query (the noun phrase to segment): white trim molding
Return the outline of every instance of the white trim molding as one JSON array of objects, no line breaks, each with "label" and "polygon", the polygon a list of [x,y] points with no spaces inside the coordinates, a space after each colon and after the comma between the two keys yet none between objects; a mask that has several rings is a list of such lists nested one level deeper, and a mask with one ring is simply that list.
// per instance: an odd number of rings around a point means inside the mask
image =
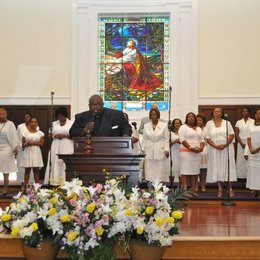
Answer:
[{"label": "white trim molding", "polygon": [[[171,74],[170,83],[172,87],[172,96],[171,117],[184,117],[188,111],[192,111],[196,112],[198,108],[198,100],[197,37],[197,0],[134,0],[130,1],[122,0],[74,0],[72,8],[73,9],[72,20],[72,66],[71,89],[71,107],[72,115],[87,109],[88,105],[88,100],[90,96],[97,93],[98,87],[98,65],[97,61],[98,49],[98,18],[102,15],[119,15],[123,16],[151,14],[169,14],[170,18],[170,70]],[[128,112],[131,121],[148,115],[146,111],[132,112]],[[168,111],[162,113],[162,118],[168,118]]]}]

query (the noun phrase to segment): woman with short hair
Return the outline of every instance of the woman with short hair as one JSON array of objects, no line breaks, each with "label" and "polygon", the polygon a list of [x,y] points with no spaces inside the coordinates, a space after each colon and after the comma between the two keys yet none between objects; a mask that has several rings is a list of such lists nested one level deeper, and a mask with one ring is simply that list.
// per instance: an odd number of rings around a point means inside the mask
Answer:
[{"label": "woman with short hair", "polygon": [[[45,174],[44,183],[46,184],[50,183],[52,185],[63,185],[66,179],[66,175],[65,172],[66,166],[63,160],[58,158],[58,154],[72,154],[74,149],[73,145],[73,141],[70,137],[69,131],[73,123],[68,117],[68,113],[66,107],[59,107],[55,112],[55,117],[57,120],[52,123],[52,135],[50,136],[52,139],[52,143],[51,148],[49,152],[47,165]],[[51,161],[49,160],[51,155]],[[51,171],[50,169],[51,166]]]},{"label": "woman with short hair", "polygon": [[[223,192],[222,183],[228,181],[228,174],[230,183],[228,188],[230,193],[230,197],[234,197],[234,192],[231,183],[237,180],[236,176],[236,172],[234,150],[234,146],[233,142],[235,134],[232,126],[230,122],[224,119],[224,113],[222,108],[215,108],[213,112],[213,119],[207,122],[204,130],[205,132],[205,138],[208,144],[208,155],[207,182],[212,183],[217,182],[218,186],[218,192],[217,197],[223,197]],[[229,164],[229,169],[227,168]]]},{"label": "woman with short hair", "polygon": [[7,117],[7,112],[5,108],[0,108],[0,172],[2,172],[4,177],[4,184],[3,195],[7,195],[8,191],[9,179],[9,173],[18,171],[15,159],[18,153],[19,138],[17,133],[16,128],[13,122],[8,120]]},{"label": "woman with short hair", "polygon": [[252,197],[256,197],[256,196],[260,197],[260,108],[256,110],[255,116],[255,120],[254,124],[249,126],[249,132],[247,140],[248,147],[250,152],[248,158],[248,173],[246,187],[250,189],[252,192]]},{"label": "woman with short hair", "polygon": [[143,147],[145,154],[145,179],[148,181],[153,181],[157,180],[163,182],[169,182],[169,174],[167,171],[168,169],[166,160],[169,156],[169,132],[166,123],[159,121],[160,117],[160,113],[158,109],[151,109],[149,113],[150,122],[144,125],[143,136]]},{"label": "woman with short hair", "polygon": [[204,147],[204,141],[201,128],[197,126],[197,120],[195,114],[190,111],[186,116],[185,123],[180,127],[179,132],[178,131],[181,144],[180,149],[180,168],[181,180],[182,184],[181,185],[184,191],[187,190],[188,182],[188,178],[191,177],[192,194],[187,193],[186,195],[188,196],[192,195],[197,197],[199,195],[196,191],[198,184],[198,176],[200,172],[201,153]]},{"label": "woman with short hair", "polygon": [[241,180],[241,181],[247,179],[248,165],[247,161],[244,157],[245,149],[247,141],[248,133],[250,124],[251,125],[253,125],[255,120],[250,118],[250,115],[251,111],[249,108],[245,107],[242,111],[242,119],[241,119],[236,122],[235,129],[235,134],[237,142],[237,149],[236,166],[237,178]]}]

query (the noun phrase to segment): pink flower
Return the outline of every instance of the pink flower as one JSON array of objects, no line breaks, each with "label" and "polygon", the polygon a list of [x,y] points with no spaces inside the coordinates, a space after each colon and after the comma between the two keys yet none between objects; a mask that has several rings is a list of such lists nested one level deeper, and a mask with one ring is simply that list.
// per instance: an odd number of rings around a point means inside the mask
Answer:
[{"label": "pink flower", "polygon": [[97,191],[100,192],[102,191],[103,187],[102,183],[101,185],[99,182],[96,186]]},{"label": "pink flower", "polygon": [[109,217],[109,215],[108,214],[104,214],[102,217],[102,218],[106,224],[107,221],[108,223]]},{"label": "pink flower", "polygon": [[76,207],[77,205],[77,200],[75,199],[70,199],[69,202],[72,207]]}]

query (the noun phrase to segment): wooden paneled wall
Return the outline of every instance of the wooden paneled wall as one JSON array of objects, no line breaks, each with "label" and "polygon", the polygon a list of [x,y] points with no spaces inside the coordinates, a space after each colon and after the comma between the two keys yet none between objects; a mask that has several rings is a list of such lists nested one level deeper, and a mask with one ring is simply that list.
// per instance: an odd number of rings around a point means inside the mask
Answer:
[{"label": "wooden paneled wall", "polygon": [[[51,107],[52,106],[42,105],[35,106],[15,105],[2,106],[5,107],[8,113],[8,119],[14,122],[16,126],[23,122],[23,117],[24,113],[28,112],[38,119],[40,129],[45,133],[45,144],[42,150],[44,164],[46,167],[47,161],[47,157],[49,149],[52,141],[47,138],[50,125],[51,125],[51,118],[55,121],[55,110],[60,106],[53,106],[53,113]],[[254,111],[258,108],[260,108],[260,105],[200,105],[198,111],[204,113],[207,118],[207,121],[211,119],[211,115],[215,107],[223,107],[224,113],[228,114],[229,118],[228,119],[234,127],[237,120],[241,119],[242,115],[242,109],[245,107],[249,107],[252,111],[251,117],[254,118]],[[40,170],[41,178],[44,178],[45,167]],[[70,105],[63,105],[67,108],[69,116],[70,114]]]},{"label": "wooden paneled wall", "polygon": [[70,106],[66,105],[53,106],[53,111],[51,106],[43,105],[39,105],[35,106],[31,105],[30,106],[20,105],[14,105],[2,106],[0,107],[4,107],[7,111],[8,115],[8,119],[14,122],[15,125],[17,126],[22,123],[23,123],[24,113],[29,113],[33,115],[33,117],[37,118],[40,129],[40,130],[44,132],[45,136],[45,144],[42,148],[42,152],[44,164],[44,169],[43,167],[40,171],[41,180],[42,179],[44,178],[45,170],[47,162],[48,152],[51,144],[51,140],[48,137],[49,128],[51,125],[51,120],[55,121],[55,111],[58,107],[63,106],[67,108],[68,114],[70,118]]},{"label": "wooden paneled wall", "polygon": [[202,112],[207,117],[207,121],[211,120],[212,116],[211,115],[215,107],[220,107],[224,110],[224,114],[226,114],[228,115],[228,119],[231,123],[234,128],[236,123],[236,122],[242,118],[242,112],[243,108],[248,107],[251,111],[251,118],[254,118],[255,109],[260,108],[260,104],[258,105],[203,105],[199,106],[199,112]]}]

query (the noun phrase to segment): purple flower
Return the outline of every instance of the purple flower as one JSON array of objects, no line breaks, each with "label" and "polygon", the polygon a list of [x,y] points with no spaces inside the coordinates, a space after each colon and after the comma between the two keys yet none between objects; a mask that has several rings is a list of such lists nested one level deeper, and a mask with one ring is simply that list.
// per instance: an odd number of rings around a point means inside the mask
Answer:
[{"label": "purple flower", "polygon": [[95,228],[100,226],[104,225],[104,220],[102,219],[95,222]]}]

